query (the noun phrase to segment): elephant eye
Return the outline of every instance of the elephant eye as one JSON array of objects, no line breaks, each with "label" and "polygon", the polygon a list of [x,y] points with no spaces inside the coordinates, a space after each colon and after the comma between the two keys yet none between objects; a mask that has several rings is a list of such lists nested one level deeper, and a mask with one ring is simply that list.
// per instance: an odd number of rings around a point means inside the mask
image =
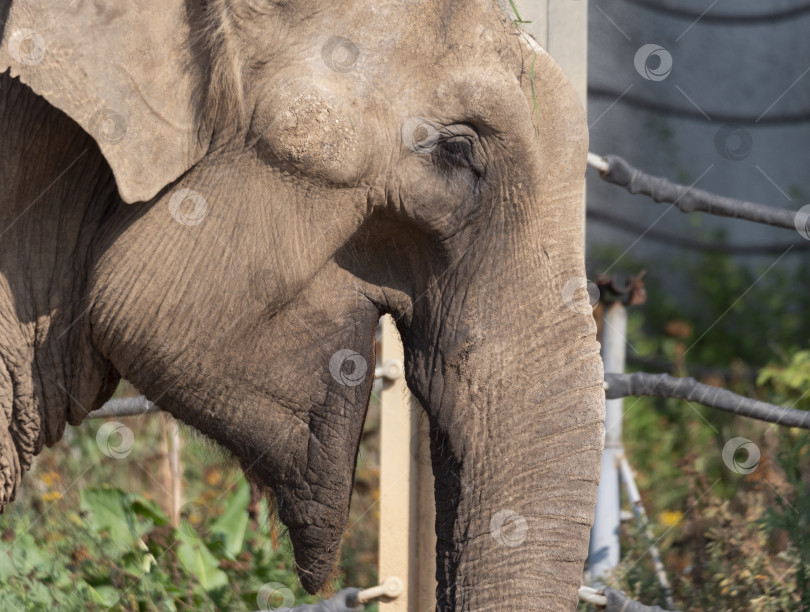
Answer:
[{"label": "elephant eye", "polygon": [[448,170],[463,170],[473,173],[476,184],[483,174],[483,166],[477,158],[474,146],[469,137],[465,136],[451,136],[440,140],[434,152],[434,161],[440,168]]},{"label": "elephant eye", "polygon": [[461,167],[471,167],[472,149],[466,138],[455,138],[441,144],[443,156],[448,163]]}]

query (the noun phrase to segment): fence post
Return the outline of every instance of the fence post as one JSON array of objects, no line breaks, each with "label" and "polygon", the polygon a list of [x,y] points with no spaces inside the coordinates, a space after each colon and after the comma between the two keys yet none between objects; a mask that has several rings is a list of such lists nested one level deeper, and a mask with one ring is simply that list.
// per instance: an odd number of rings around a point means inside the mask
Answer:
[{"label": "fence post", "polygon": [[[620,557],[619,538],[620,516],[620,481],[619,474],[620,462],[624,453],[622,445],[622,428],[623,398],[606,400],[605,437],[605,446],[602,459],[602,474],[598,489],[594,523],[589,546],[589,572],[593,578],[601,577],[618,565]],[[619,301],[607,304],[603,319],[602,334],[602,354],[605,372],[623,373],[625,369],[627,312],[625,306]]]},{"label": "fence post", "polygon": [[[622,438],[623,398],[606,400],[605,437],[605,446],[602,459],[602,473],[598,490],[594,521],[589,547],[588,564],[589,579],[601,578],[618,565],[620,558],[619,531],[621,515],[620,502],[620,468],[624,453]],[[601,330],[602,355],[605,373],[624,373],[625,369],[627,338],[627,305],[643,304],[647,298],[643,280],[646,271],[641,271],[638,275],[627,278],[616,279],[602,275],[597,280],[603,312]]]},{"label": "fence post", "polygon": [[404,362],[402,345],[393,320],[387,315],[382,321],[381,362],[384,369],[392,363],[400,363],[400,375],[393,380],[384,378],[381,392],[379,557],[378,574],[380,584],[392,576],[400,577],[405,587],[403,594],[390,601],[380,600],[379,612],[422,612],[435,609],[435,512],[432,470],[426,456],[427,432],[420,417],[421,409],[410,396],[406,386],[402,366]]}]

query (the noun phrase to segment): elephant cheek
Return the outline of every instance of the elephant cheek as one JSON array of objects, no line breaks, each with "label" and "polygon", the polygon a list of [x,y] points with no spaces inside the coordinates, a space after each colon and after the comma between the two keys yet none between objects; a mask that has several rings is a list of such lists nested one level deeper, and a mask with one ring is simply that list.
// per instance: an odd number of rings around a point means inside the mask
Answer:
[{"label": "elephant cheek", "polygon": [[[357,184],[367,171],[359,131],[361,123],[358,117],[352,118],[350,111],[317,91],[290,85],[282,94],[281,113],[276,109],[267,121],[258,120],[255,130],[261,135],[259,139],[259,152],[270,164],[291,167],[297,171],[334,185],[349,186]],[[259,109],[259,117],[265,116]]]}]

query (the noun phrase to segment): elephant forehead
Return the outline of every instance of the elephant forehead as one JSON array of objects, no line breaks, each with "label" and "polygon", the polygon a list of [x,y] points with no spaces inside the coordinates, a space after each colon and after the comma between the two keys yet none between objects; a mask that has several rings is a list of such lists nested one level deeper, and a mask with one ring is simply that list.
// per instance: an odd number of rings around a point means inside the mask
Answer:
[{"label": "elephant forehead", "polygon": [[[504,53],[519,57],[513,27],[495,0],[401,0],[394,2],[358,2],[354,0],[337,0],[327,3],[310,0],[289,0],[268,4],[260,11],[244,9],[256,4],[259,0],[228,0],[235,10],[227,12],[227,17],[236,21],[236,30],[244,54],[276,68],[289,62],[304,62],[310,67],[326,68],[357,82],[366,81],[376,88],[388,86],[396,88],[412,79],[423,79],[438,71],[465,64],[474,57],[488,57],[490,65]],[[316,70],[314,77],[324,76]]]},{"label": "elephant forehead", "polygon": [[356,48],[352,71],[342,76],[353,81],[355,88],[348,93],[362,100],[373,100],[378,109],[387,109],[397,118],[423,115],[504,125],[526,119],[526,102],[519,86],[518,77],[525,73],[522,51],[513,27],[500,10],[487,2],[458,2],[451,4],[438,0],[420,2],[384,3],[380,7],[364,8],[370,15],[350,29],[346,26],[342,31]]},{"label": "elephant forehead", "polygon": [[[328,156],[334,164],[353,158],[357,130],[373,116],[379,119],[393,110],[393,117],[423,113],[433,109],[474,118],[503,120],[504,99],[512,99],[526,106],[515,77],[523,71],[521,48],[512,26],[494,0],[408,0],[378,3],[337,2],[327,4],[290,0],[281,8],[236,14],[244,61],[257,67],[248,81],[262,90],[260,97],[276,98],[284,79],[293,79],[293,85],[282,87],[284,100],[267,114],[276,120],[274,141],[297,160],[316,163]],[[289,107],[296,101],[304,103],[299,113]],[[309,95],[324,98],[321,103],[305,97]],[[462,98],[475,108],[461,108]],[[341,140],[332,142],[337,126]],[[311,134],[305,134],[305,126],[311,126]],[[458,113],[449,111],[451,106],[459,108]],[[357,116],[348,117],[350,107]],[[231,0],[235,5],[246,0]]]},{"label": "elephant forehead", "polygon": [[[513,32],[504,27],[510,25],[500,9],[493,10],[492,2],[448,2],[444,0],[427,0],[423,2],[384,3],[373,9],[362,8],[372,14],[355,20],[348,36],[358,45],[363,60],[376,84],[383,81],[395,86],[407,81],[420,81],[441,75],[448,78],[461,66],[477,63],[491,67],[502,61],[501,54],[510,55],[510,49],[518,49]],[[394,75],[391,69],[402,69]],[[517,58],[519,54],[512,52],[513,58]]]}]

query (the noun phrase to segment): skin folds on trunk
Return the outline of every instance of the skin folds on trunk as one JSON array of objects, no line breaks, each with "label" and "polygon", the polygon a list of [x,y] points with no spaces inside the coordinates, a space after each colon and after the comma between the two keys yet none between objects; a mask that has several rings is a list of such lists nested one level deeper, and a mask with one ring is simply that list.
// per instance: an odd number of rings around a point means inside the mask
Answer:
[{"label": "skin folds on trunk", "polygon": [[547,364],[538,379],[513,367],[505,372],[493,371],[490,354],[485,359],[487,385],[444,394],[457,398],[454,413],[462,413],[445,429],[439,424],[433,435],[433,453],[436,478],[438,553],[438,598],[441,610],[501,610],[506,599],[512,609],[541,610],[573,609],[581,580],[598,481],[598,470],[593,469],[601,457],[603,432],[601,388],[596,380],[601,366],[583,342],[579,353],[568,353],[570,362]]},{"label": "skin folds on trunk", "polygon": [[[422,380],[420,370],[431,358],[417,350],[410,355],[409,379],[424,406],[430,406],[433,466],[436,478],[438,602],[441,610],[500,610],[508,600],[511,609],[542,610],[574,609],[583,570],[598,485],[603,438],[604,400],[602,367],[595,338],[595,326],[584,295],[566,303],[562,280],[554,274],[540,286],[558,287],[558,300],[541,292],[532,297],[527,289],[517,292],[514,287],[538,287],[538,275],[524,276],[522,283],[492,278],[466,291],[452,334],[445,328],[430,366],[433,376]],[[557,255],[553,249],[547,249],[552,262]],[[511,304],[505,313],[498,304]]]}]

